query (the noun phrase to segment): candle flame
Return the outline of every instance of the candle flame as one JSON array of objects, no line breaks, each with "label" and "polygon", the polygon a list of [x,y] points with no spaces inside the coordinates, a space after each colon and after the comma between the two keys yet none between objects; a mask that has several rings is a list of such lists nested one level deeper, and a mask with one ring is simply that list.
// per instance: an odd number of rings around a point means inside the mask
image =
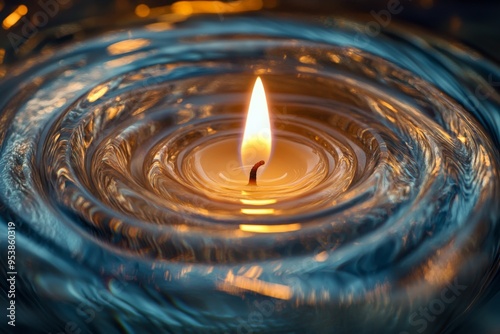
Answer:
[{"label": "candle flame", "polygon": [[249,107],[246,122],[243,139],[240,151],[242,163],[245,168],[249,169],[256,163],[262,160],[266,162],[269,160],[271,154],[272,144],[272,137],[269,113],[264,87],[261,79],[259,76],[255,82]]}]

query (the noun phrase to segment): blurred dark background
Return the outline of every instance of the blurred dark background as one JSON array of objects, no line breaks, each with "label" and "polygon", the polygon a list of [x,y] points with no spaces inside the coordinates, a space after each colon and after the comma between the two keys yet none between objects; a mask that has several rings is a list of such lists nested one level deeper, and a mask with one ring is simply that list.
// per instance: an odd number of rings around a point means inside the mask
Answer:
[{"label": "blurred dark background", "polygon": [[[284,0],[205,1],[205,5],[194,5],[188,1],[142,0],[66,0],[6,1],[0,0],[0,21],[2,25],[0,32],[0,78],[9,70],[9,63],[20,61],[27,56],[43,52],[46,47],[85,38],[104,30],[138,24],[144,20],[151,20],[155,17],[163,15],[173,17],[191,13],[208,12],[217,14],[251,10],[257,10],[296,13],[306,13],[323,17],[334,15],[350,17],[366,22],[375,21],[383,26],[395,23],[401,23],[429,31],[447,39],[460,42],[475,49],[491,60],[500,63],[500,1],[409,0]],[[454,334],[500,334],[500,308],[499,277],[497,277],[496,294],[472,315],[466,321]],[[398,14],[392,14],[389,21],[384,15],[393,4],[398,10]]]},{"label": "blurred dark background", "polygon": [[[394,22],[407,24],[422,28],[448,38],[459,41],[479,51],[500,64],[500,1],[471,0],[467,1],[439,0],[263,0],[225,0],[223,1],[204,1],[210,3],[201,8],[208,12],[221,12],[238,11],[247,9],[317,14],[322,16],[331,15],[347,16],[368,22],[375,20],[384,24],[384,17],[381,11],[387,11],[391,5],[398,4],[398,13],[391,16],[389,24]],[[65,42],[72,39],[82,38],[83,32],[87,35],[102,29],[133,24],[157,15],[169,15],[194,11],[184,4],[191,1],[146,0],[42,0],[8,1],[0,0],[0,20],[2,24],[0,31],[0,63],[11,62],[41,48],[47,41],[47,33],[51,42]]]}]

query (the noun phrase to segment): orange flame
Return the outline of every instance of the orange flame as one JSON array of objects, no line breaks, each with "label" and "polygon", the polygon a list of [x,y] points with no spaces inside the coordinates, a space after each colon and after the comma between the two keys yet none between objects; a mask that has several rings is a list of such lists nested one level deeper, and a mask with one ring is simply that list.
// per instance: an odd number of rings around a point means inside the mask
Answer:
[{"label": "orange flame", "polygon": [[272,136],[269,113],[264,87],[261,79],[258,77],[255,83],[251,99],[247,116],[243,139],[241,146],[240,152],[242,164],[246,168],[250,168],[261,159],[267,163],[270,157],[272,148]]}]

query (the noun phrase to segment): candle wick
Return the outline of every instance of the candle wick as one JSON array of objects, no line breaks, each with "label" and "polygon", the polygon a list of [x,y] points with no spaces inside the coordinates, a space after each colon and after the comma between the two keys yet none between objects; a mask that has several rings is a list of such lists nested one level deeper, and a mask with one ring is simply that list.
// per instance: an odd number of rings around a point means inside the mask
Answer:
[{"label": "candle wick", "polygon": [[249,181],[248,185],[255,186],[257,185],[257,171],[259,167],[265,164],[266,163],[262,160],[261,160],[254,165],[250,172]]}]

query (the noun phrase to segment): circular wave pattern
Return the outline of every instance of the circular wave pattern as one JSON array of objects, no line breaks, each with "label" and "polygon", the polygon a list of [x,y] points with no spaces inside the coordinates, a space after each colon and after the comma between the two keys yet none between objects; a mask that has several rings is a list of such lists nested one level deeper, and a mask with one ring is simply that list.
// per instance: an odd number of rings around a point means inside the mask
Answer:
[{"label": "circular wave pattern", "polygon": [[[148,323],[154,329],[254,332],[299,329],[309,332],[396,332],[414,328],[409,320],[414,311],[433,300],[452,282],[466,286],[458,304],[445,305],[445,313],[426,332],[439,332],[474,303],[498,269],[499,206],[498,95],[479,75],[487,71],[498,79],[500,70],[469,52],[430,38],[426,43],[404,32],[393,32],[370,39],[359,39],[358,25],[340,20],[328,28],[281,18],[229,17],[223,23],[207,18],[191,19],[170,30],[158,30],[158,25],[111,34],[58,50],[15,67],[0,84],[3,92],[1,121],[0,194],[5,214],[19,222],[26,237],[26,252],[38,261],[55,263],[48,269],[35,271],[26,278],[46,293],[53,283],[74,276],[74,282],[66,281],[58,299],[48,297],[49,308],[59,311],[64,303],[99,306],[108,315],[119,313],[118,322],[129,332]],[[237,188],[221,188],[197,171],[196,150],[206,143],[214,143],[236,135],[242,130],[250,85],[257,74],[264,78],[278,137],[303,143],[322,157],[313,183],[298,181],[289,187],[303,191],[300,196],[288,196],[286,187],[260,198],[273,200],[259,207],[265,214],[245,215],[245,199]],[[53,316],[64,322],[79,316],[65,310]],[[104,316],[84,326],[110,326],[112,321]],[[238,162],[221,160],[222,171],[230,173]],[[479,88],[491,92],[491,99],[481,100],[473,93]],[[257,325],[247,318],[253,312],[260,315]],[[116,281],[125,282],[125,288],[116,288]],[[102,290],[107,299],[95,297]]]}]

